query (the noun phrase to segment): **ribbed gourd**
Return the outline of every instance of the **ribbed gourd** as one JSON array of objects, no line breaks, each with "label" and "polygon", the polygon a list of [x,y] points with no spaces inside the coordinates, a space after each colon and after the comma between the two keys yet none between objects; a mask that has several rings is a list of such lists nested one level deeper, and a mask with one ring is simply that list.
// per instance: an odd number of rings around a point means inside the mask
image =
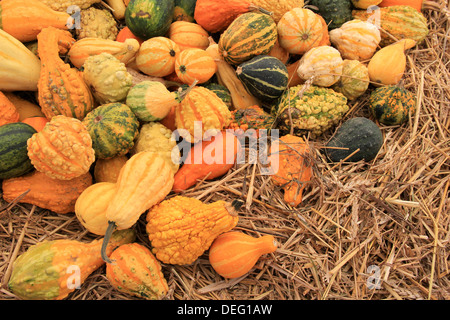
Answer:
[{"label": "ribbed gourd", "polygon": [[271,102],[279,98],[287,87],[288,83],[288,72],[286,66],[277,58],[267,55],[259,55],[239,65],[236,69],[236,73],[239,79],[245,86],[250,93],[258,99],[264,102]]},{"label": "ribbed gourd", "polygon": [[148,75],[156,77],[164,77],[171,74],[175,71],[175,63],[176,55],[180,53],[180,47],[172,40],[166,37],[154,37],[147,40],[142,43],[136,56],[136,67],[142,72]]},{"label": "ribbed gourd", "polygon": [[231,120],[231,113],[226,104],[212,91],[204,87],[197,86],[193,88],[185,97],[181,103],[175,108],[175,122],[179,133],[185,138],[192,142],[196,142],[215,135],[221,130],[228,126]]},{"label": "ribbed gourd", "polygon": [[38,100],[44,114],[49,119],[57,115],[62,115],[76,118],[80,120],[84,118],[86,114],[94,108],[94,100],[90,90],[77,69],[72,67],[60,58],[60,54],[64,54],[68,52],[75,41],[69,31],[49,27],[42,30],[38,36],[38,48],[41,64],[40,77],[38,83]]},{"label": "ribbed gourd", "polygon": [[215,73],[217,69],[216,64],[214,60],[205,50],[198,48],[186,48],[179,53],[176,57],[175,64],[175,70],[176,74],[181,81],[185,84],[192,85],[194,82],[200,84],[205,83],[212,78]]},{"label": "ribbed gourd", "polygon": [[167,282],[162,271],[162,267],[160,263],[154,256],[148,248],[141,244],[135,242],[119,246],[111,255],[110,258],[115,263],[106,265],[106,276],[112,286],[119,291],[148,300],[160,300],[166,295],[169,289]]},{"label": "ribbed gourd", "polygon": [[52,118],[41,131],[34,134],[27,142],[28,156],[36,170],[43,172],[53,178],[65,180],[69,180],[80,176],[88,172],[92,163],[95,161],[95,152],[92,146],[92,140],[86,128],[82,122],[75,118],[59,115]]},{"label": "ribbed gourd", "polygon": [[369,74],[367,66],[358,60],[353,60],[345,59],[343,65],[342,74],[340,78],[331,88],[337,92],[344,94],[348,100],[354,100],[359,97],[366,92],[369,86],[370,80]]},{"label": "ribbed gourd", "polygon": [[104,243],[102,247],[102,256],[106,262],[111,263],[110,259],[105,254],[105,248],[113,231],[127,229],[133,226],[144,212],[164,199],[172,189],[174,174],[171,168],[163,158],[153,152],[142,151],[132,156],[125,164],[122,168],[116,183],[116,191],[106,210],[106,217],[108,221],[108,227],[105,234]]},{"label": "ribbed gourd", "polygon": [[349,109],[347,102],[348,100],[342,93],[338,93],[329,88],[315,86],[299,85],[290,88],[282,96],[279,103],[272,108],[272,112],[280,119],[279,126],[280,129],[286,131],[294,130],[294,133],[305,133],[310,132],[313,137],[319,136],[339,122]]},{"label": "ribbed gourd", "polygon": [[187,265],[192,263],[208,249],[215,238],[222,233],[229,231],[237,225],[239,218],[235,208],[241,203],[235,202],[231,203],[221,200],[210,203],[204,203],[197,199],[184,196],[176,196],[165,200],[153,207],[148,211],[146,221],[147,221],[146,230],[152,247],[152,251],[155,255],[157,259],[164,263],[179,265]]},{"label": "ribbed gourd", "polygon": [[92,91],[94,98],[101,104],[105,104],[115,102],[120,102],[125,101],[129,90],[132,86],[133,79],[131,75],[127,70],[125,64],[111,54],[103,52],[97,55],[88,57],[83,65],[83,79]]},{"label": "ribbed gourd", "polygon": [[223,56],[224,60],[232,65],[237,65],[258,55],[264,54],[268,54],[275,44],[277,40],[277,27],[272,17],[266,14],[253,12],[250,12],[239,15],[220,36],[218,44],[219,53]]},{"label": "ribbed gourd", "polygon": [[197,23],[184,21],[173,21],[168,31],[167,35],[169,39],[173,41],[177,44],[181,51],[188,48],[206,49],[209,45],[209,35],[207,31]]},{"label": "ribbed gourd", "polygon": [[[88,243],[75,240],[65,239],[59,239],[40,242],[30,247],[14,261],[12,273],[8,285],[9,289],[18,297],[24,300],[62,300],[77,289],[87,278],[93,272],[105,264],[100,255],[100,248],[102,244],[102,239],[98,239]],[[123,230],[115,232],[112,236],[108,246],[105,250],[105,254],[109,256],[115,249],[121,245],[135,241],[136,235],[133,230]]]},{"label": "ribbed gourd", "polygon": [[114,157],[124,155],[134,146],[134,139],[138,136],[140,123],[138,119],[129,107],[121,102],[116,102],[102,105],[96,108],[86,115],[82,122],[86,127],[92,139],[92,146],[95,151],[96,159],[105,159]]}]

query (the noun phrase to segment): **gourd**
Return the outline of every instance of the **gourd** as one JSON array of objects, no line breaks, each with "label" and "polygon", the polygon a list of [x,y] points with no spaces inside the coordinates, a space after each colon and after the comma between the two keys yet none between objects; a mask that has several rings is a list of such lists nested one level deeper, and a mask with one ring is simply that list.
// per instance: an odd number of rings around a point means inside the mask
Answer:
[{"label": "gourd", "polygon": [[49,27],[42,30],[38,36],[38,47],[41,64],[40,75],[38,83],[38,100],[41,107],[42,111],[48,119],[58,115],[62,115],[82,120],[87,113],[91,111],[94,107],[94,101],[91,92],[77,69],[72,67],[60,59],[60,54],[66,54],[75,41],[69,31]]},{"label": "gourd", "polygon": [[400,125],[406,122],[409,118],[409,117],[414,115],[416,110],[416,99],[413,93],[401,86],[395,85],[390,85],[388,86],[384,86],[377,88],[371,92],[369,99],[369,108],[373,116],[380,122],[386,125]]},{"label": "gourd", "polygon": [[331,43],[336,47],[344,59],[357,60],[361,61],[370,59],[376,51],[381,40],[380,32],[376,25],[366,21],[362,21],[358,19],[354,19],[344,23],[341,27],[331,30],[329,33]]},{"label": "gourd", "polygon": [[125,16],[125,23],[132,33],[143,40],[158,36],[164,36],[168,30],[173,19],[174,5],[174,0],[131,0],[126,7]]},{"label": "gourd", "polygon": [[125,164],[128,159],[127,155],[123,155],[105,159],[97,159],[95,163],[94,170],[94,177],[96,182],[113,182],[113,183],[117,182],[118,177],[121,169]]},{"label": "gourd", "polygon": [[158,81],[147,80],[139,83],[132,87],[129,91],[126,98],[126,103],[134,113],[138,119],[145,122],[162,120],[168,115],[172,107],[176,106],[185,98],[195,85],[195,83],[185,90],[180,88],[174,91],[169,91],[165,85]]},{"label": "gourd", "polygon": [[118,33],[118,34],[115,40],[121,42],[125,42],[125,40],[130,39],[134,39],[138,41],[140,45],[141,44],[142,44],[144,40],[141,39],[133,34],[130,29],[126,26],[124,26]]},{"label": "gourd", "polygon": [[250,12],[262,12],[267,14],[271,13],[266,10],[253,4],[252,2],[248,1],[228,0],[225,5],[224,2],[219,0],[197,0],[194,13],[194,20],[206,30],[210,33],[218,33],[224,31],[239,15]]},{"label": "gourd", "polygon": [[173,132],[162,124],[158,122],[150,122],[142,125],[139,131],[139,135],[135,141],[135,144],[130,154],[135,154],[144,151],[148,151],[156,153],[160,156],[165,159],[175,174],[178,170],[180,165],[180,157],[181,159],[180,151],[177,145]]},{"label": "gourd", "polygon": [[246,108],[232,111],[232,120],[230,124],[227,129],[231,129],[235,131],[232,133],[239,137],[243,135],[244,137],[249,134],[251,136],[261,137],[269,132],[274,124],[276,119],[270,114],[265,112],[260,106],[257,105]]},{"label": "gourd", "polygon": [[271,180],[276,186],[281,186],[284,191],[283,200],[292,207],[298,206],[302,201],[302,195],[303,191],[313,176],[313,155],[309,146],[301,137],[287,134],[272,142],[270,149],[269,159],[271,172]]},{"label": "gourd", "polygon": [[206,88],[214,92],[221,100],[225,102],[225,103],[228,107],[230,110],[232,108],[231,93],[229,89],[223,85],[219,84],[215,82],[209,82],[203,86],[207,87]]},{"label": "gourd", "polygon": [[221,130],[228,126],[231,120],[231,112],[223,101],[212,91],[204,87],[199,86],[191,89],[191,90],[175,109],[175,123],[179,133],[186,139],[192,143],[198,142],[216,134]]},{"label": "gourd", "polygon": [[238,139],[233,133],[223,130],[209,139],[200,141],[194,144],[188,151],[182,167],[175,174],[172,190],[178,193],[184,191],[197,184],[198,180],[212,180],[225,174],[233,167],[239,157],[242,153],[241,145]]},{"label": "gourd", "polygon": [[175,63],[175,71],[179,79],[185,84],[191,85],[195,82],[199,84],[205,83],[212,78],[215,73],[217,68],[214,60],[205,50],[196,48],[188,48],[183,50],[176,56]]},{"label": "gourd", "polygon": [[154,37],[147,40],[142,43],[136,56],[136,65],[140,71],[148,75],[156,77],[164,77],[174,72],[175,70],[175,62],[176,56],[180,51],[179,45],[172,40],[166,37]]},{"label": "gourd", "polygon": [[126,8],[125,4],[123,0],[105,0],[108,5],[112,8],[112,13],[117,20],[123,20],[125,16],[125,12]]},{"label": "gourd", "polygon": [[193,22],[181,21],[173,21],[170,27],[166,36],[177,44],[181,51],[188,48],[194,48],[201,49],[205,50],[209,45],[209,33],[198,24]]},{"label": "gourd", "polygon": [[345,162],[370,161],[375,158],[383,144],[383,136],[380,129],[374,122],[367,118],[363,117],[355,117],[346,121],[337,129],[335,133],[326,144],[324,149],[327,156],[332,162],[347,161]]},{"label": "gourd", "polygon": [[148,212],[146,218],[146,231],[151,244],[152,252],[158,260],[164,263],[176,265],[187,265],[192,263],[208,249],[215,238],[222,233],[229,231],[235,227],[239,220],[237,211],[241,204],[239,201],[228,202],[221,200],[210,203],[204,203],[197,199],[183,196],[174,196],[152,207]]},{"label": "gourd", "polygon": [[174,10],[173,21],[181,21],[194,22],[194,14],[197,0],[175,0],[174,3]]},{"label": "gourd", "polygon": [[26,118],[21,121],[23,123],[29,124],[31,126],[38,132],[40,132],[45,126],[49,121],[46,117],[28,117],[30,118]]},{"label": "gourd", "polygon": [[286,89],[288,84],[288,72],[286,66],[278,59],[269,55],[259,55],[239,65],[236,70],[237,77],[244,85],[248,91],[260,101],[270,103],[279,98]]},{"label": "gourd", "polygon": [[86,83],[91,89],[96,100],[101,104],[105,104],[115,102],[121,102],[125,100],[132,85],[132,77],[126,68],[125,64],[112,55],[104,52],[97,55],[88,57],[83,65],[84,69],[83,78]]},{"label": "gourd", "polygon": [[139,132],[139,121],[131,109],[126,105],[118,102],[101,105],[90,112],[86,116],[82,121],[90,135],[92,140],[92,146],[95,151],[96,159],[106,159],[127,154],[130,149],[134,146],[134,140],[137,136]]},{"label": "gourd", "polygon": [[301,59],[299,59],[295,61],[287,64],[287,68],[289,80],[288,83],[288,88],[297,86],[305,83],[305,80],[301,78],[300,77],[297,72],[298,67],[300,60]]},{"label": "gourd", "polygon": [[161,201],[168,195],[172,188],[174,175],[171,168],[163,158],[152,152],[142,151],[130,157],[122,168],[116,183],[116,191],[106,210],[105,214],[108,222],[108,227],[106,231],[101,253],[103,259],[110,264],[111,260],[105,255],[105,248],[113,231],[127,229],[133,226],[144,212]]},{"label": "gourd", "polygon": [[[8,99],[15,107],[19,115],[19,122],[27,118],[34,117],[46,117],[41,110],[40,106],[30,101],[25,99],[18,95],[12,92],[4,92],[4,94]],[[29,93],[34,94],[34,91]]]},{"label": "gourd", "polygon": [[379,5],[383,0],[351,0],[355,8],[362,9],[366,9],[370,7],[371,6]]},{"label": "gourd", "polygon": [[0,126],[5,124],[10,123],[18,122],[20,116],[14,104],[0,91]]},{"label": "gourd", "polygon": [[369,86],[370,80],[367,66],[361,62],[357,60],[353,60],[345,59],[343,63],[342,75],[340,79],[333,85],[330,87],[335,91],[344,94],[348,100],[354,100],[364,94],[367,90]]},{"label": "gourd", "polygon": [[402,78],[406,69],[406,56],[405,51],[416,45],[415,41],[411,39],[404,39],[382,48],[373,55],[368,65],[368,69],[370,80],[379,85],[396,85]]},{"label": "gourd", "polygon": [[252,12],[239,15],[227,28],[220,36],[218,44],[219,53],[222,55],[225,61],[232,65],[237,65],[250,59],[257,55],[268,54],[274,46],[278,37],[277,26],[273,19],[267,14]]},{"label": "gourd", "polygon": [[217,66],[216,75],[219,84],[223,85],[230,91],[232,106],[235,109],[241,109],[255,105],[259,105],[261,103],[256,98],[247,91],[243,84],[238,78],[236,74],[235,69],[225,61],[219,52],[218,45],[210,36],[210,44],[206,51],[214,60]]},{"label": "gourd", "polygon": [[297,70],[299,77],[305,81],[311,79],[312,84],[325,87],[329,87],[337,82],[340,78],[342,74],[343,60],[339,51],[335,48],[331,46],[322,46],[318,47],[312,48],[302,56],[299,62]]},{"label": "gourd", "polygon": [[408,5],[397,5],[395,6],[382,7],[372,12],[366,12],[366,10],[353,10],[352,14],[354,18],[366,21],[367,20],[375,20],[375,22],[379,24],[381,35],[381,39],[380,46],[383,47],[403,39],[410,39],[414,40],[419,44],[425,39],[429,32],[427,19],[423,14],[412,7]]},{"label": "gourd", "polygon": [[348,111],[349,107],[347,103],[348,99],[341,93],[339,93],[330,88],[320,87],[313,85],[307,85],[305,84],[292,87],[282,95],[278,104],[273,106],[271,112],[279,120],[278,127],[283,132],[293,132],[297,134],[309,134],[313,137],[318,137],[338,123]]},{"label": "gourd", "polygon": [[75,30],[76,35],[77,39],[90,38],[97,38],[102,39],[115,40],[117,36],[118,32],[117,24],[115,19],[109,10],[103,9],[98,9],[94,7],[91,7],[80,11],[80,25]]},{"label": "gourd", "polygon": [[317,12],[314,8],[314,11],[321,15],[324,19],[328,26],[329,30],[334,30],[332,29],[338,28],[344,23],[352,19],[352,4],[351,0],[310,0],[307,4],[318,9]]},{"label": "gourd", "polygon": [[68,30],[66,25],[70,19],[70,15],[66,12],[59,12],[54,10],[40,0],[2,0],[0,4],[0,29],[1,29],[16,39],[21,42],[27,42],[35,40],[42,29],[50,26],[64,30]]},{"label": "gourd", "polygon": [[95,152],[92,146],[92,140],[86,128],[80,120],[73,118],[60,115],[52,118],[42,131],[33,134],[27,142],[28,156],[36,170],[42,172],[55,179],[68,180],[78,177],[88,172],[95,159]]},{"label": "gourd", "polygon": [[275,252],[278,247],[273,235],[264,235],[257,238],[238,231],[228,231],[218,236],[213,242],[209,249],[209,262],[215,271],[224,278],[231,279],[240,277],[251,271],[257,262],[263,255]]},{"label": "gourd", "polygon": [[77,68],[81,68],[88,57],[97,55],[104,52],[112,55],[122,63],[127,64],[135,58],[140,48],[138,40],[130,38],[121,42],[113,40],[97,38],[82,38],[84,39],[77,40],[71,47],[67,55],[69,58],[71,63]]},{"label": "gourd", "polygon": [[138,243],[137,242],[122,245],[113,252],[110,257],[114,262],[114,264],[107,264],[106,269],[106,276],[112,286],[118,291],[136,296],[143,299],[150,300],[160,300],[166,295],[169,289],[167,282],[164,276],[160,262],[154,256],[148,248]]},{"label": "gourd", "polygon": [[96,182],[85,189],[77,198],[74,207],[74,212],[80,224],[90,232],[97,235],[105,236],[108,225],[108,221],[106,217],[106,211],[109,204],[113,198],[116,192],[116,182]]},{"label": "gourd", "polygon": [[[9,289],[18,297],[25,300],[62,300],[75,290],[77,286],[73,279],[75,271],[79,271],[79,284],[83,283],[89,275],[105,264],[100,255],[100,248],[102,244],[102,240],[98,239],[88,243],[76,240],[64,239],[58,239],[43,241],[31,246],[14,261],[11,277],[8,283]],[[105,253],[109,255],[118,247],[123,244],[134,242],[136,238],[136,233],[132,230],[117,231],[113,234]],[[79,269],[74,270],[72,266],[77,266]]]},{"label": "gourd", "polygon": [[386,7],[398,5],[407,5],[412,7],[418,11],[419,12],[421,12],[424,1],[422,0],[383,0],[377,5],[380,7]]},{"label": "gourd", "polygon": [[102,0],[69,0],[71,1],[63,0],[38,0],[41,2],[52,8],[54,10],[58,11],[67,12],[68,8],[72,5],[74,5],[80,8],[81,9],[86,9],[97,3],[98,3]]},{"label": "gourd", "polygon": [[287,0],[281,1],[261,0],[252,0],[252,3],[257,6],[261,7],[270,12],[273,19],[278,24],[283,15],[294,8],[302,8],[305,4],[303,0]]},{"label": "gourd", "polygon": [[66,180],[54,179],[41,172],[36,170],[21,176],[3,180],[2,186],[3,194],[3,199],[10,203],[23,194],[26,193],[19,201],[21,203],[33,204],[41,208],[50,210],[59,214],[65,214],[74,212],[75,208],[75,203],[82,192],[92,184],[92,177],[89,172],[70,180]]},{"label": "gourd", "polygon": [[39,58],[30,51],[25,45],[0,28],[0,91],[37,91],[37,86],[40,75],[41,65]]},{"label": "gourd", "polygon": [[277,26],[278,37],[281,46],[291,54],[300,55],[304,54],[310,49],[321,45],[324,37],[324,30],[328,35],[328,30],[320,16],[309,9],[297,7],[290,10],[283,15]]},{"label": "gourd", "polygon": [[279,36],[278,36],[274,46],[268,54],[270,56],[272,56],[278,59],[284,64],[286,65],[290,58],[290,55],[288,51],[280,45],[279,40]]},{"label": "gourd", "polygon": [[6,179],[23,175],[33,170],[34,168],[28,156],[27,145],[27,141],[37,132],[34,128],[27,124],[19,122],[13,122],[15,123],[10,123],[0,126],[0,179]]}]

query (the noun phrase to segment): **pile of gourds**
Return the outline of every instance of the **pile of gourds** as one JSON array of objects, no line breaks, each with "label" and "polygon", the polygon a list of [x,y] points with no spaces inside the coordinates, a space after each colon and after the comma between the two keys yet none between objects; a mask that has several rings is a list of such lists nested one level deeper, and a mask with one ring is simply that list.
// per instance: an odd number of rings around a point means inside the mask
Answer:
[{"label": "pile of gourds", "polygon": [[[218,274],[227,278],[239,277],[250,271],[261,255],[275,251],[277,246],[272,236],[255,237],[232,230],[238,224],[240,201],[204,203],[183,194],[201,181],[219,178],[231,170],[243,149],[242,134],[252,129],[257,138],[268,130],[281,129],[280,140],[271,141],[269,163],[277,163],[272,176],[273,188],[283,188],[285,204],[295,207],[301,204],[303,191],[313,177],[313,154],[307,141],[335,129],[349,110],[348,104],[371,90],[369,107],[376,122],[389,125],[401,125],[414,113],[415,97],[400,84],[405,71],[407,51],[422,41],[428,33],[427,21],[420,11],[420,1],[342,0],[304,2],[300,0],[255,0],[251,1],[221,0],[110,0],[100,5],[98,0],[1,0],[0,6],[0,176],[4,200],[33,204],[59,214],[73,213],[88,231],[103,238],[88,244],[70,240],[45,241],[31,247],[15,261],[8,287],[19,297],[25,299],[63,299],[75,289],[68,282],[67,267],[79,266],[82,282],[106,261],[106,276],[117,290],[147,299],[161,299],[169,292],[161,264],[189,265],[208,250],[211,264]],[[341,127],[329,141],[327,155],[331,161],[369,161],[375,158],[383,142],[378,124],[366,118],[356,118]],[[152,248],[138,244],[132,227],[146,213],[146,231]],[[177,144],[177,133],[189,147],[183,155]],[[371,12],[371,5],[378,5],[382,8]]]}]

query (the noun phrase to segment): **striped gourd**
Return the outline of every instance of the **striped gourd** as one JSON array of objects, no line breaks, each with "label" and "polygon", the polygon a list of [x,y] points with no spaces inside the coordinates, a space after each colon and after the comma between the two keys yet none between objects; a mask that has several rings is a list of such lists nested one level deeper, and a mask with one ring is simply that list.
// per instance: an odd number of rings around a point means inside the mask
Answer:
[{"label": "striped gourd", "polygon": [[186,139],[191,139],[191,142],[197,142],[205,138],[213,136],[219,131],[226,127],[230,124],[232,116],[226,104],[212,91],[204,87],[195,87],[186,95],[184,99],[175,109],[175,123],[179,133],[183,135],[187,135]]},{"label": "striped gourd", "polygon": [[163,273],[160,262],[155,257],[148,248],[138,243],[129,243],[119,247],[112,253],[110,257],[114,262],[113,264],[107,264],[106,271],[106,275],[111,285],[119,291],[133,295],[148,300],[160,300],[168,291],[168,285]]},{"label": "striped gourd", "polygon": [[262,13],[252,12],[241,14],[241,15],[233,21],[225,31],[221,35],[218,44],[219,53],[222,55],[225,61],[233,65],[237,65],[248,60],[257,55],[268,54],[274,46],[278,36],[276,24],[271,16]]},{"label": "striped gourd", "polygon": [[402,39],[412,39],[419,43],[428,35],[429,31],[426,17],[411,6],[402,5],[379,8],[376,12],[368,12],[365,10],[353,10],[352,14],[354,18],[366,21],[367,19],[373,23],[380,23],[381,39],[380,46],[385,46],[393,43],[396,41],[393,37],[399,40]]},{"label": "striped gourd", "polygon": [[359,97],[366,92],[369,86],[370,79],[368,69],[366,65],[361,62],[357,60],[351,60],[345,59],[343,63],[342,75],[338,81],[331,88],[335,91],[344,94],[348,100],[353,100]]},{"label": "striped gourd", "polygon": [[209,35],[207,31],[203,27],[196,23],[184,21],[176,21],[171,24],[168,33],[168,37],[176,43],[179,47],[181,51],[187,48],[193,48],[206,49],[209,45]]},{"label": "striped gourd", "polygon": [[80,68],[88,57],[103,53],[109,53],[125,64],[131,61],[136,55],[139,49],[139,44],[138,40],[130,38],[122,42],[107,39],[95,38],[84,38],[75,42],[69,50],[68,55],[70,61],[76,68]]},{"label": "striped gourd", "polygon": [[196,80],[199,84],[207,82],[215,73],[217,69],[216,63],[214,60],[205,50],[196,48],[187,48],[180,52],[177,56],[175,62],[175,72],[180,80],[185,84],[192,85]]},{"label": "striped gourd", "polygon": [[156,77],[164,77],[174,72],[176,55],[180,52],[179,46],[173,41],[166,37],[154,37],[147,40],[142,43],[138,53],[136,56],[136,65],[139,70],[148,75]]},{"label": "striped gourd", "polygon": [[134,145],[134,140],[138,134],[139,122],[136,116],[127,105],[118,102],[101,105],[88,113],[82,122],[86,127],[92,139],[92,146],[95,151],[95,155],[97,159],[105,159],[117,156],[125,155]]},{"label": "striped gourd", "polygon": [[260,100],[265,102],[269,102],[281,96],[288,84],[288,74],[287,67],[277,58],[267,55],[259,55],[239,65],[236,70],[236,73],[239,79],[250,93]]},{"label": "striped gourd", "polygon": [[36,131],[34,128],[27,124],[19,122],[11,123],[0,126],[0,179],[5,179],[20,176],[34,169],[34,168],[27,154],[27,141]]}]

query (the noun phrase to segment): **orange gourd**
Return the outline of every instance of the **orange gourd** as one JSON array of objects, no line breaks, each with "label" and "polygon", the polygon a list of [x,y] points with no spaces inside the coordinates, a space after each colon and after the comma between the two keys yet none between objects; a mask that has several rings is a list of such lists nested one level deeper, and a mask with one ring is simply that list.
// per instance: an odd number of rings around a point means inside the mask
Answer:
[{"label": "orange gourd", "polygon": [[182,52],[185,48],[191,48],[206,49],[209,45],[209,36],[208,32],[204,29],[199,24],[191,22],[183,21],[175,21],[170,25],[167,37],[176,43]]},{"label": "orange gourd", "polygon": [[40,107],[36,104],[23,98],[20,96],[11,92],[4,92],[4,94],[8,99],[15,106],[17,111],[19,114],[19,121],[21,121],[27,118],[32,117],[45,117],[45,116]]},{"label": "orange gourd", "polygon": [[277,245],[273,236],[267,235],[257,238],[253,237],[242,232],[234,231],[230,231],[220,234],[214,241],[210,247],[209,252],[209,261],[214,270],[224,278],[236,278],[244,275],[250,271],[255,265],[262,255],[275,252],[277,248]]},{"label": "orange gourd", "polygon": [[34,128],[37,132],[40,132],[45,126],[49,121],[46,117],[28,117],[30,118],[23,119],[21,122],[28,124]]},{"label": "orange gourd", "polygon": [[128,39],[135,39],[141,44],[145,41],[141,39],[133,34],[130,29],[126,26],[120,30],[117,35],[116,40],[116,41],[120,42],[124,42]]},{"label": "orange gourd", "polygon": [[196,79],[199,84],[204,83],[210,79],[215,73],[217,69],[216,64],[214,60],[205,50],[196,48],[187,48],[178,54],[175,60],[175,71],[181,81],[186,84],[192,85]]},{"label": "orange gourd", "polygon": [[19,114],[14,104],[0,91],[0,126],[9,123],[19,122]]},{"label": "orange gourd", "polygon": [[136,56],[136,67],[142,72],[148,75],[156,77],[163,77],[167,76],[175,71],[175,64],[176,56],[180,53],[180,49],[176,42],[166,37],[153,37],[143,42]]},{"label": "orange gourd", "polygon": [[195,143],[188,153],[184,164],[177,172],[174,177],[174,183],[172,189],[175,192],[180,192],[186,190],[196,184],[199,179],[211,180],[224,175],[233,167],[241,149],[241,145],[237,137],[231,133],[226,131],[222,131],[208,141],[202,141]]},{"label": "orange gourd", "polygon": [[384,0],[379,3],[378,6],[380,7],[384,7],[400,5],[407,5],[412,7],[418,11],[421,12],[424,0]]}]

